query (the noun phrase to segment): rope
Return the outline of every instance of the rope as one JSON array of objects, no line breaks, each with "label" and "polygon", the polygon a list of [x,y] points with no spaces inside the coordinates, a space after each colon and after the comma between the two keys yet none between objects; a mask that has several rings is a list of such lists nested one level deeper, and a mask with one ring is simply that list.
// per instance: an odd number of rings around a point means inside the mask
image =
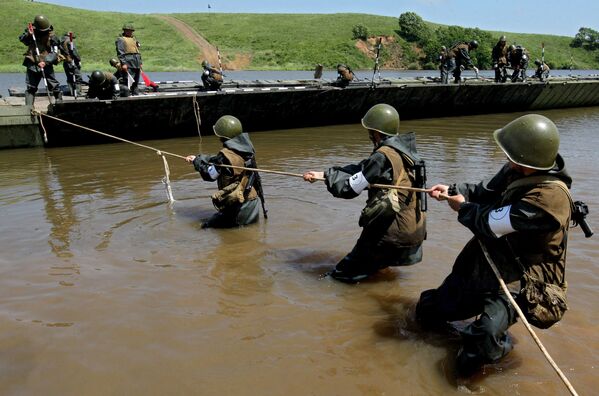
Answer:
[{"label": "rope", "polygon": [[95,133],[140,147],[155,151],[158,155],[162,157],[165,171],[165,177],[161,180],[165,185],[168,199],[171,204],[175,201],[170,184],[170,170],[164,154],[179,158],[184,159],[187,158],[170,152],[162,151],[152,147],[125,139],[99,131],[52,116],[39,112],[36,113],[40,116],[40,121],[43,129],[46,142],[47,142],[45,127],[41,121],[43,116],[89,131]]},{"label": "rope", "polygon": [[[230,165],[218,164],[213,164],[213,165],[221,167],[236,169],[258,172],[275,174],[288,176],[299,177],[303,178],[303,174],[287,172],[256,168],[250,168]],[[391,189],[398,189],[419,192],[429,192],[433,190],[431,189],[417,188],[408,186],[398,185],[372,184],[369,186],[374,188]],[[323,178],[315,178],[315,180],[322,181],[326,180]]]},{"label": "rope", "polygon": [[195,117],[198,135],[200,136],[200,145],[201,143],[201,135],[200,130],[201,122],[200,113],[200,109],[199,105],[197,101],[197,94],[198,93],[194,94],[192,103],[194,115]]},{"label": "rope", "polygon": [[161,150],[156,148],[132,141],[100,131],[80,125],[46,114],[37,112],[42,116],[73,126],[95,133],[118,140],[124,142],[128,143],[160,153],[159,155],[165,154],[185,160],[186,157],[176,154]]},{"label": "rope", "polygon": [[41,113],[37,112],[34,111],[36,110],[32,110],[32,114],[33,113],[37,114],[39,121],[43,131],[43,135],[44,143],[48,144],[47,132],[45,127],[43,123],[43,120],[41,116]]},{"label": "rope", "polygon": [[[156,148],[135,142],[122,138],[113,135],[80,125],[46,114],[38,112],[38,114],[79,128],[124,142],[129,143],[144,148],[155,151],[159,156],[168,155],[185,160],[186,160],[186,157],[165,151],[160,150]],[[237,166],[220,164],[212,164],[221,167],[237,169],[251,171],[283,175],[303,178],[303,174],[279,171],[265,169],[241,167]],[[432,191],[431,189],[415,188],[415,187],[396,185],[372,184],[371,187],[378,188],[399,189],[418,192],[428,192]],[[322,181],[326,180],[323,178],[317,178],[316,180]],[[171,200],[172,194],[169,197]]]},{"label": "rope", "polygon": [[170,182],[170,169],[167,161],[164,155],[159,151],[157,151],[157,154],[162,157],[163,162],[165,171],[165,176],[162,180],[162,181],[165,186],[166,191],[168,199],[171,204],[175,202],[175,200],[173,196],[171,187]]},{"label": "rope", "polygon": [[504,292],[515,309],[517,311],[518,315],[536,343],[548,361],[557,373],[572,395],[579,396],[571,384],[563,372],[561,371],[535,333],[531,326],[528,322],[520,308],[515,301],[500,274],[486,247],[480,239],[479,241],[482,251],[492,269]]}]

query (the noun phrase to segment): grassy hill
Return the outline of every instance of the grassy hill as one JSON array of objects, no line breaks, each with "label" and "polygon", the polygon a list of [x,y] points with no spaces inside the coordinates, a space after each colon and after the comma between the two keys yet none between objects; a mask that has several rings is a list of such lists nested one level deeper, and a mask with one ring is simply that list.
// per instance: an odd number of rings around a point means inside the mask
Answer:
[{"label": "grassy hill", "polygon": [[[330,68],[339,63],[347,63],[355,69],[372,67],[373,63],[365,46],[358,48],[356,40],[352,39],[352,28],[358,24],[366,25],[371,35],[384,35],[392,38],[392,42],[385,46],[382,56],[386,64],[401,68],[417,68],[414,57],[420,50],[397,35],[398,18],[360,14],[240,14],[196,13],[192,14],[171,14],[187,23],[214,45],[218,46],[224,58],[230,60],[242,57],[248,59],[247,68],[257,70],[311,70],[317,62]],[[168,24],[152,15],[89,11],[21,0],[2,0],[2,12],[0,16],[0,72],[18,72],[23,70],[21,64],[25,48],[17,39],[34,15],[43,14],[49,18],[58,34],[71,30],[77,33],[77,44],[82,57],[84,70],[89,71],[97,68],[109,70],[108,60],[116,55],[114,43],[124,22],[132,22],[136,28],[135,35],[141,43],[145,71],[173,71],[198,70],[197,49]],[[599,69],[597,54],[580,48],[569,48],[571,37],[503,32],[490,32],[495,39],[505,33],[509,43],[518,43],[529,49],[533,59],[541,54],[541,42],[545,42],[545,58],[555,68],[568,68],[572,59],[574,68]],[[430,23],[431,28],[441,25]]]}]

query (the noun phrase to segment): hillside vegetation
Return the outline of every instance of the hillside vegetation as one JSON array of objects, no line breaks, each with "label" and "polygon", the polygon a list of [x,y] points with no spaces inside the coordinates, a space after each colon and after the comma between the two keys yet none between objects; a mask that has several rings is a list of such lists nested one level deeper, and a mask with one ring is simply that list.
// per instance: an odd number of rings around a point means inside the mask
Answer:
[{"label": "hillside vegetation", "polygon": [[[398,18],[363,14],[240,14],[196,13],[192,14],[170,14],[190,25],[213,45],[218,46],[225,62],[245,59],[245,62],[232,62],[254,70],[312,70],[318,62],[331,69],[338,63],[347,63],[355,69],[367,69],[373,66],[374,36],[385,36],[381,60],[384,68],[413,69],[436,66],[429,60],[432,47],[407,41],[398,34]],[[21,64],[25,48],[17,39],[36,14],[44,14],[49,18],[59,35],[69,30],[75,31],[84,70],[89,71],[97,68],[109,70],[108,60],[115,55],[115,39],[120,34],[123,23],[130,22],[136,26],[135,35],[141,43],[145,71],[183,71],[200,69],[198,49],[184,38],[176,29],[153,15],[90,11],[21,0],[2,0],[2,12],[0,16],[0,72],[18,72],[23,70]],[[509,44],[516,43],[525,46],[531,53],[533,59],[541,56],[541,43],[545,43],[545,60],[554,68],[599,69],[599,60],[595,52],[569,46],[573,37],[505,32],[489,32],[472,28],[464,30],[484,38],[478,57],[473,53],[479,64],[487,64],[491,48],[501,34],[506,34]],[[357,24],[367,28],[369,40],[354,39],[352,31]],[[426,22],[428,28],[452,31],[451,27]],[[434,43],[448,46],[453,43]],[[466,41],[472,37],[459,37]]]}]

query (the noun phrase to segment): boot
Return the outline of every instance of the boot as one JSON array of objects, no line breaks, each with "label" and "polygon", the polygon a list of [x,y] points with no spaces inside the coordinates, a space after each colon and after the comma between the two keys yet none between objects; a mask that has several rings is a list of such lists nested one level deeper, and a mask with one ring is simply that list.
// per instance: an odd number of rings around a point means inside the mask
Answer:
[{"label": "boot", "polygon": [[61,101],[63,100],[63,96],[62,91],[56,91],[55,90],[54,95],[56,101]]},{"label": "boot", "polygon": [[75,88],[77,95],[77,96],[81,96],[81,83],[76,83]]},{"label": "boot", "polygon": [[25,105],[34,106],[35,98],[35,94],[34,94],[27,91],[25,93]]}]

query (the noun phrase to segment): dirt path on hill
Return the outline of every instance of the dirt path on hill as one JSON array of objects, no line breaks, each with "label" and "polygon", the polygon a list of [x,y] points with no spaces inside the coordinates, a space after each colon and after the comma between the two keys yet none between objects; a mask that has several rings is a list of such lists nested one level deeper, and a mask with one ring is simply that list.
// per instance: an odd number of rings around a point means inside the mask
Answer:
[{"label": "dirt path on hill", "polygon": [[[191,26],[180,20],[171,16],[165,15],[155,15],[159,18],[175,27],[181,34],[195,45],[200,51],[196,57],[196,58],[200,64],[205,58],[213,65],[219,65],[217,48],[211,44],[202,36],[194,30]],[[251,56],[245,55],[236,56],[231,60],[223,58],[221,53],[222,68],[226,70],[237,70],[246,68],[249,64],[251,60]]]}]

